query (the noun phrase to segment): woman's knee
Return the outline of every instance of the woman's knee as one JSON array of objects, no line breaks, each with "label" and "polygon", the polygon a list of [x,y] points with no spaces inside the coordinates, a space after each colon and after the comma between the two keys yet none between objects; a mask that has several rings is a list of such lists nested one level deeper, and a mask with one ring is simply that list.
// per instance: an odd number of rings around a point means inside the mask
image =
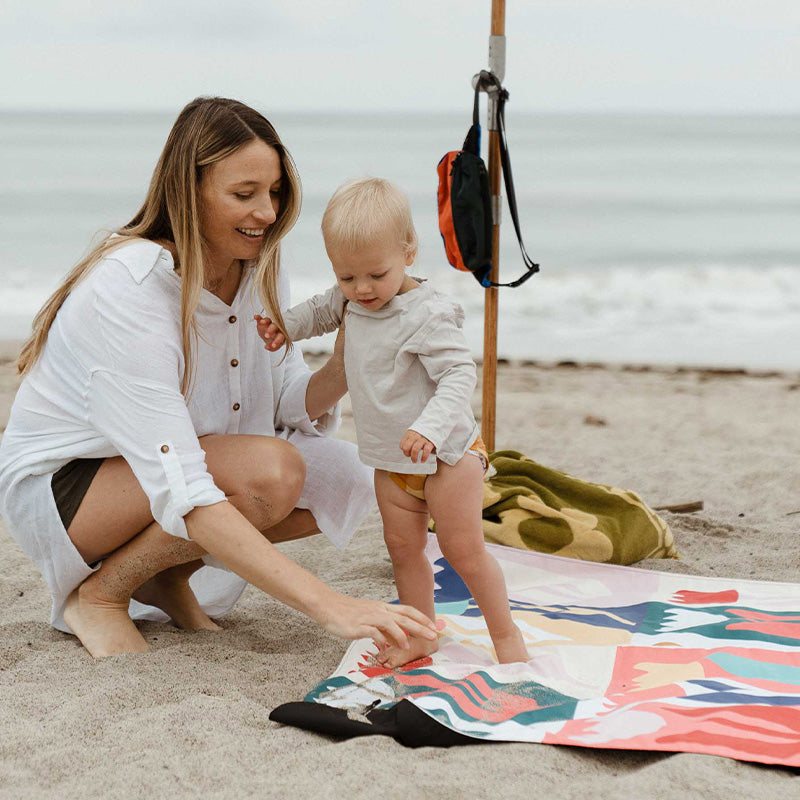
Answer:
[{"label": "woman's knee", "polygon": [[302,492],[305,482],[306,472],[305,463],[299,451],[292,445],[284,440],[272,439],[267,447],[252,460],[243,491],[276,507],[281,507],[285,512],[284,516],[294,508]]},{"label": "woman's knee", "polygon": [[207,446],[207,461],[217,484],[254,526],[263,531],[285,518],[295,507],[304,487],[306,473],[304,460],[298,450],[288,442],[274,437],[248,435],[240,438],[226,436],[224,441],[208,441]]}]

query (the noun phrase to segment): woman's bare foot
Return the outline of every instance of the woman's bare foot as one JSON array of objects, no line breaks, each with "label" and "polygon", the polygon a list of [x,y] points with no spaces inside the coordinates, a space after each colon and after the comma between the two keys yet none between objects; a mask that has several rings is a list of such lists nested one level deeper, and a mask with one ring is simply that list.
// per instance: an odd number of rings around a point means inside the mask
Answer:
[{"label": "woman's bare foot", "polygon": [[148,651],[148,645],[135,626],[128,613],[128,603],[109,602],[93,593],[92,577],[91,577],[70,594],[67,600],[63,616],[64,620],[93,658],[101,658],[123,654],[143,653]]},{"label": "woman's bare foot", "polygon": [[167,613],[176,625],[185,630],[205,630],[218,631],[222,629],[202,609],[189,584],[189,578],[198,567],[187,564],[167,569],[156,575],[140,587],[132,597],[139,602],[156,607]]},{"label": "woman's bare foot", "polygon": [[496,654],[499,663],[527,662],[530,658],[524,642],[524,638],[521,632],[517,626],[513,624],[513,630],[504,636],[492,636],[492,640]]},{"label": "woman's bare foot", "polygon": [[389,668],[396,668],[430,655],[437,651],[439,646],[438,639],[430,640],[418,637],[409,636],[409,647],[405,649],[393,645],[380,650],[377,656],[378,662],[383,666]]}]

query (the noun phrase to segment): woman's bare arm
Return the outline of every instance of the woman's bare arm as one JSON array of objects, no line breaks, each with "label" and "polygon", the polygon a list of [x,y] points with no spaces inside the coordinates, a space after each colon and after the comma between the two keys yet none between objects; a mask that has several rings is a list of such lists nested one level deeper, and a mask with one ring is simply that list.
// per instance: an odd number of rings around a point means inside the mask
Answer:
[{"label": "woman's bare arm", "polygon": [[310,617],[329,632],[349,639],[372,638],[380,644],[396,643],[400,647],[408,647],[408,634],[431,639],[436,638],[435,627],[422,613],[411,607],[348,597],[334,590],[290,559],[273,545],[229,502],[197,507],[185,516],[186,527],[191,539],[249,583]]},{"label": "woman's bare arm", "polygon": [[309,381],[306,393],[306,409],[310,419],[315,420],[332,408],[347,391],[347,386],[344,363],[344,352],[345,326],[343,321],[335,342],[333,355],[324,366],[314,373]]}]

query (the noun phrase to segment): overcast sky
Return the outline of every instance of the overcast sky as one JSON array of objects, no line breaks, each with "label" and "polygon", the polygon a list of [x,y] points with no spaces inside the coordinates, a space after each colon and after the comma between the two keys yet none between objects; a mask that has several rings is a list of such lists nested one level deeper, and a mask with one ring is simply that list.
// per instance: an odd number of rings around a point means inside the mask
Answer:
[{"label": "overcast sky", "polygon": [[[103,0],[0,0],[0,109],[143,109],[173,111],[198,94],[219,94],[236,97],[259,107],[289,110],[461,110],[468,99],[470,75],[486,65],[491,0]],[[507,0],[507,82],[514,110],[584,111],[800,112],[800,2],[796,0],[615,0]]]}]

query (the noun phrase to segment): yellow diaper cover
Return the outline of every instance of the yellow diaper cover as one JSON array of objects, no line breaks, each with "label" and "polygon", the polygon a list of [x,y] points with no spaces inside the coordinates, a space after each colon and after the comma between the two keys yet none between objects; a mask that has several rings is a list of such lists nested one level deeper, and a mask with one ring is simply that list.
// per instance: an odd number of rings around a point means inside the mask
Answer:
[{"label": "yellow diaper cover", "polygon": [[[425,500],[424,491],[424,486],[426,481],[429,476],[425,474],[407,474],[403,473],[389,472],[390,478],[405,492],[421,500]],[[488,452],[482,439],[479,435],[467,452],[473,454],[481,459],[484,469],[484,473],[488,472],[489,466]]]}]

